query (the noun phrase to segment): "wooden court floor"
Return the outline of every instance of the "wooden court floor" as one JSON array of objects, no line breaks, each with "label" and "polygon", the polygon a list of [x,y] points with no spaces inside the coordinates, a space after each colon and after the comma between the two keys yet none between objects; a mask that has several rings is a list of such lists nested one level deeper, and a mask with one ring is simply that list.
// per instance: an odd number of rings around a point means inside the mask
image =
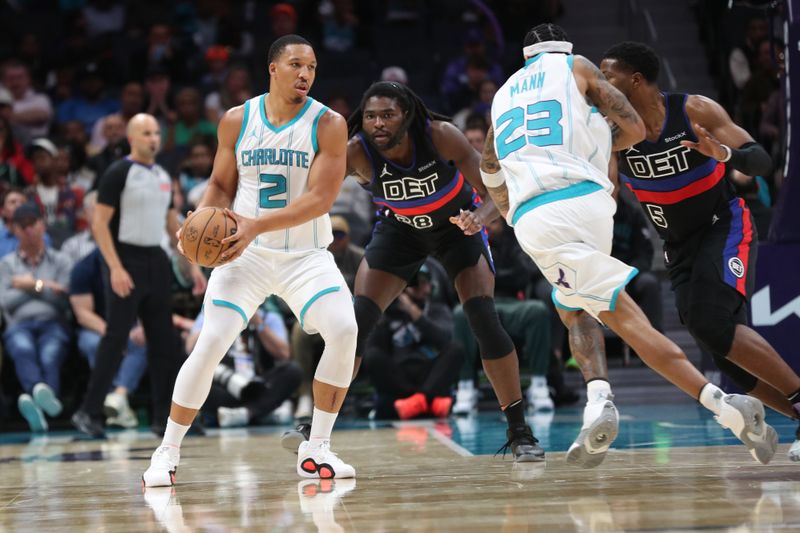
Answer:
[{"label": "wooden court floor", "polygon": [[603,466],[588,471],[566,466],[562,453],[548,453],[546,465],[514,465],[509,457],[467,456],[432,424],[369,430],[352,430],[335,433],[335,448],[357,468],[357,480],[301,481],[295,474],[294,458],[280,448],[277,433],[260,434],[231,430],[185,440],[177,487],[142,491],[139,478],[157,441],[150,433],[118,433],[109,442],[77,441],[64,437],[50,437],[23,444],[0,446],[0,531],[151,532],[295,531],[426,532],[451,531],[551,532],[772,531],[800,531],[800,466],[787,461],[784,443],[770,466],[757,465],[740,446],[719,446],[612,450]]}]

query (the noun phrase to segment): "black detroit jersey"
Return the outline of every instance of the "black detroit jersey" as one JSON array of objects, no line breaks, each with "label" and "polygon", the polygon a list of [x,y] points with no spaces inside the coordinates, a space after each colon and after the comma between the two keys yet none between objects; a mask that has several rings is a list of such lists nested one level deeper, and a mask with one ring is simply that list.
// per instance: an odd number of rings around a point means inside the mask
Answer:
[{"label": "black detroit jersey", "polygon": [[477,199],[470,185],[454,165],[440,157],[428,135],[421,139],[411,138],[412,148],[412,164],[407,168],[384,158],[366,139],[363,133],[359,133],[358,138],[371,162],[373,178],[367,187],[373,197],[373,201],[380,206],[379,219],[405,228],[428,232],[450,226],[449,217],[457,215],[460,209],[469,209]]},{"label": "black detroit jersey", "polygon": [[699,231],[706,229],[721,218],[730,218],[729,203],[736,197],[732,186],[725,178],[725,165],[696,151],[681,145],[682,140],[698,141],[685,111],[686,94],[664,93],[666,114],[660,137],[654,142],[645,140],[620,153],[619,167],[620,177],[633,192],[654,224],[660,236],[667,242],[673,243],[683,241]]}]

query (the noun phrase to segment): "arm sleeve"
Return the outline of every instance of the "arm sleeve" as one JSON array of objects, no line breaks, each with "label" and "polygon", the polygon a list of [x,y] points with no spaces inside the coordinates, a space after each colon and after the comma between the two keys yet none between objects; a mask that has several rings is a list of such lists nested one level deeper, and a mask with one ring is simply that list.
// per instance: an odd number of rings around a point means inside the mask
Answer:
[{"label": "arm sleeve", "polygon": [[740,171],[749,176],[764,176],[770,173],[772,169],[772,159],[763,147],[759,143],[751,142],[743,145],[737,149],[731,149],[731,156],[727,163],[735,169]]},{"label": "arm sleeve", "polygon": [[111,165],[101,177],[99,181],[97,202],[114,207],[115,209],[119,211],[121,195],[125,185],[130,166],[127,162],[123,161]]}]

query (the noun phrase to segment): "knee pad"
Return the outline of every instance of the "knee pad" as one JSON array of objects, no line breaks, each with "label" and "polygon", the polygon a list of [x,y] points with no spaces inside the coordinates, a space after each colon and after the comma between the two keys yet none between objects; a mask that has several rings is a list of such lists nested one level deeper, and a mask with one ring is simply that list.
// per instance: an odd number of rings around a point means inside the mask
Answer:
[{"label": "knee pad", "polygon": [[317,381],[341,388],[348,388],[352,379],[354,363],[354,354],[357,343],[358,332],[355,320],[351,319],[344,321],[341,316],[331,316],[328,324],[323,323],[319,329],[325,343],[325,346],[314,376]]},{"label": "knee pad", "polygon": [[514,350],[514,345],[510,337],[502,326],[496,311],[493,298],[485,296],[470,298],[463,305],[463,309],[480,349],[480,355],[482,359],[500,359]]},{"label": "knee pad", "polygon": [[357,357],[363,357],[366,346],[366,342],[369,336],[379,321],[383,313],[379,306],[370,298],[363,296],[355,296],[353,302],[358,330],[357,343],[355,352]]},{"label": "knee pad", "polygon": [[701,346],[716,357],[722,358],[727,357],[732,345],[737,323],[735,317],[708,306],[694,306],[690,309],[687,324],[688,330]]},{"label": "knee pad", "polygon": [[715,363],[719,370],[734,381],[737,386],[747,393],[751,392],[757,386],[758,379],[744,369],[733,363],[724,357],[712,354]]}]

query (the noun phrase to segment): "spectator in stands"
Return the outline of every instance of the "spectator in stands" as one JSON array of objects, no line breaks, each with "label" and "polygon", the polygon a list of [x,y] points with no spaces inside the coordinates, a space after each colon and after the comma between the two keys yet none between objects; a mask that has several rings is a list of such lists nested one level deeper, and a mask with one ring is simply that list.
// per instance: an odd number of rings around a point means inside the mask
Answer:
[{"label": "spectator in stands", "polygon": [[621,261],[638,269],[640,273],[625,287],[628,293],[644,312],[655,329],[663,333],[663,316],[661,282],[652,271],[654,252],[652,229],[641,208],[635,200],[631,200],[627,192],[618,193],[617,202],[617,210],[614,216],[614,230],[611,255]]},{"label": "spectator in stands", "polygon": [[124,29],[126,18],[126,14],[125,5],[113,0],[88,0],[87,4],[81,10],[85,23],[87,34],[91,39],[98,36],[118,33]]},{"label": "spectator in stands", "polygon": [[[18,188],[10,188],[1,196],[2,200],[0,203],[0,215],[2,218],[2,227],[0,230],[0,258],[8,254],[13,252],[17,249],[19,242],[12,228],[12,219],[16,208],[26,202],[27,198],[22,189]],[[49,236],[46,232],[44,236],[45,243],[48,247],[51,246],[51,241]]]},{"label": "spectator in stands", "polygon": [[322,47],[326,50],[331,52],[344,53],[356,47],[358,36],[359,20],[355,12],[353,0],[323,0],[319,5],[318,11],[322,26]]},{"label": "spectator in stands", "polygon": [[[69,300],[78,325],[77,338],[79,351],[87,360],[91,368],[95,367],[96,354],[100,341],[106,330],[105,311],[105,289],[102,276],[103,266],[102,254],[96,248],[76,263],[71,271],[69,286]],[[128,401],[129,394],[135,391],[147,367],[146,345],[142,325],[136,324],[131,331],[123,360],[113,381],[113,390],[106,395],[104,402],[104,411],[107,416],[106,424],[132,428],[138,426],[138,420]]]},{"label": "spectator in stands", "polygon": [[465,130],[468,118],[475,115],[484,116],[487,122],[491,121],[490,113],[494,96],[497,91],[498,87],[492,79],[485,79],[479,83],[477,97],[470,105],[461,110],[453,116],[453,123],[460,129]]},{"label": "spectator in stands", "polygon": [[[324,342],[320,334],[310,335],[303,330],[298,321],[294,323],[291,335],[292,354],[303,369],[303,378],[300,387],[300,395],[295,413],[295,419],[311,418],[313,405],[311,395],[313,377],[324,348]],[[334,240],[328,247],[351,292],[353,291],[355,276],[364,254],[364,249],[351,243],[350,238],[350,228],[346,219],[338,214],[331,217],[331,222]]]},{"label": "spectator in stands", "polygon": [[161,22],[150,25],[146,42],[139,50],[134,52],[131,58],[131,74],[133,79],[143,79],[147,73],[157,69],[162,69],[170,74],[171,78],[177,82],[187,81],[187,77],[189,66],[189,57],[177,39],[173,37],[171,25]]},{"label": "spectator in stands", "polygon": [[122,89],[120,96],[120,108],[119,112],[105,117],[97,122],[93,130],[89,147],[90,154],[96,154],[104,149],[108,141],[109,135],[105,128],[105,122],[111,117],[116,117],[122,120],[122,133],[118,133],[113,137],[118,138],[124,138],[124,129],[129,119],[144,110],[145,99],[144,88],[141,83],[133,81],[125,84]]},{"label": "spectator in stands", "polygon": [[26,144],[33,138],[40,137],[47,134],[53,114],[52,106],[48,96],[35,91],[32,86],[29,68],[24,64],[15,60],[10,60],[3,65],[2,85],[10,92],[14,100],[11,121],[20,142]]},{"label": "spectator in stands", "polygon": [[369,338],[365,355],[365,368],[376,391],[377,397],[375,417],[410,419],[425,415],[447,417],[453,404],[449,389],[456,380],[464,358],[461,346],[452,340],[453,323],[452,312],[447,306],[430,301],[432,287],[429,269],[423,264],[401,295],[387,309],[383,318]]},{"label": "spectator in stands", "polygon": [[465,127],[464,131],[465,136],[476,151],[482,152],[485,145],[486,133],[486,129],[475,125]]},{"label": "spectator in stands", "polygon": [[298,17],[296,9],[289,3],[277,3],[270,9],[270,20],[271,36],[273,40],[283,36],[296,33],[297,29]]},{"label": "spectator in stands", "polygon": [[744,37],[744,41],[738,46],[732,49],[729,56],[729,69],[733,83],[737,89],[742,90],[750,77],[757,61],[758,53],[758,46],[763,40],[767,39],[769,30],[767,20],[763,15],[754,16],[748,20]]},{"label": "spectator in stands", "polygon": [[[93,190],[86,195],[83,200],[83,215],[88,224],[84,229],[65,240],[61,247],[60,251],[69,261],[73,266],[96,249],[96,245],[90,227],[96,203],[97,195],[97,191]],[[104,307],[96,307],[99,309],[104,313]]]},{"label": "spectator in stands", "polygon": [[208,93],[219,90],[223,83],[228,71],[230,57],[230,53],[227,47],[216,45],[208,48],[205,53],[206,71],[201,80],[201,86],[204,93]]},{"label": "spectator in stands", "polygon": [[95,173],[96,179],[100,177],[113,162],[127,155],[130,151],[130,147],[126,135],[126,121],[123,115],[117,114],[112,114],[103,119],[103,127],[102,132],[104,139],[104,148],[89,160],[88,165],[91,170]]},{"label": "spectator in stands", "polygon": [[204,118],[201,97],[200,93],[194,88],[188,87],[178,91],[175,101],[176,105],[176,122],[169,128],[165,150],[179,149],[182,153],[195,136],[216,136],[216,125]]},{"label": "spectator in stands", "polygon": [[[79,196],[83,196],[90,189],[96,178],[96,173],[93,169],[89,167],[88,157],[85,148],[85,144],[81,144],[73,142],[68,142],[64,145],[59,147],[56,159],[56,174],[65,178],[65,183],[76,192]],[[82,221],[83,220],[79,220],[79,228]]]},{"label": "spectator in stands", "polygon": [[61,366],[68,353],[70,333],[64,319],[68,310],[67,291],[70,265],[62,255],[45,244],[44,238],[45,226],[37,204],[27,203],[20,206],[14,211],[11,226],[19,242],[17,249],[0,260],[0,302],[6,327],[3,338],[6,351],[15,364],[15,370],[24,393],[18,398],[18,407],[33,432],[46,431],[48,426],[44,414],[53,417],[59,415],[63,407],[59,399]]},{"label": "spectator in stands", "polygon": [[42,52],[42,47],[41,42],[37,34],[32,31],[26,31],[20,38],[17,45],[17,58],[28,67],[31,74],[32,84],[37,87],[44,87],[48,80],[48,76],[52,74],[50,58],[45,56]]},{"label": "spectator in stands", "polygon": [[238,105],[242,105],[245,101],[253,96],[250,74],[246,67],[242,65],[235,65],[231,67],[226,76],[222,87],[219,91],[211,93],[205,98],[205,103],[206,119],[213,123],[217,124],[224,113],[229,109]]},{"label": "spectator in stands", "polygon": [[214,151],[213,143],[208,139],[199,138],[192,141],[189,146],[189,153],[179,176],[179,184],[186,203],[185,210],[193,210],[200,200],[207,186],[213,165]]},{"label": "spectator in stands", "polygon": [[[519,349],[521,372],[532,376],[530,385],[526,392],[526,403],[531,411],[551,411],[554,406],[548,390],[547,375],[550,369],[551,357],[550,314],[545,304],[535,300],[527,300],[525,295],[532,272],[531,263],[502,219],[500,218],[486,224],[487,231],[495,267],[495,304],[501,323]],[[477,392],[474,386],[475,373],[479,363],[479,352],[477,343],[460,305],[454,313],[455,339],[464,347],[465,363],[461,368],[457,394],[457,414],[467,414],[477,406]]]},{"label": "spectator in stands", "polygon": [[406,71],[402,67],[398,66],[390,66],[383,69],[381,73],[381,81],[391,81],[408,85],[408,77]]},{"label": "spectator in stands", "polygon": [[96,121],[109,114],[117,112],[121,106],[116,99],[107,97],[104,93],[105,89],[104,77],[96,63],[89,63],[78,70],[79,94],[63,102],[58,106],[57,115],[57,121],[63,124],[69,121],[76,120],[81,122],[87,134],[91,133]]},{"label": "spectator in stands", "polygon": [[[289,360],[288,335],[281,315],[274,309],[262,305],[251,318],[248,329],[236,341],[218,366],[213,377],[212,388],[203,409],[215,413],[220,427],[240,427],[261,421],[276,410],[288,411],[278,414],[279,422],[291,417],[290,405],[287,401],[299,386],[303,372],[298,364]],[[186,352],[191,352],[198,339],[203,321],[202,310],[185,341]],[[258,351],[254,345],[248,341],[250,337],[261,345],[262,349],[271,360],[269,365],[254,362],[254,354]]]},{"label": "spectator in stands", "polygon": [[171,99],[171,86],[172,82],[169,70],[159,65],[153,67],[148,71],[144,87],[145,87],[146,101],[145,112],[155,117],[158,121],[163,132],[167,130],[167,125],[174,123],[176,119],[176,114],[172,106]]},{"label": "spectator in stands", "polygon": [[448,112],[455,112],[469,105],[477,96],[480,83],[486,79],[493,80],[497,88],[504,82],[502,69],[499,63],[492,62],[487,53],[482,32],[474,28],[464,32],[464,51],[463,55],[451,61],[447,66],[442,80],[441,91]]},{"label": "spectator in stands", "polygon": [[784,70],[784,45],[776,40],[764,40],[758,46],[758,53],[751,76],[741,91],[739,114],[739,124],[758,139],[759,129],[762,114],[765,104],[773,93],[780,91],[780,75]]},{"label": "spectator in stands", "polygon": [[[32,183],[34,172],[32,164],[25,156],[22,146],[15,138],[10,122],[7,118],[0,116],[0,194],[9,187],[25,187]],[[4,97],[2,92],[8,93],[0,88],[0,98]]]},{"label": "spectator in stands", "polygon": [[42,208],[48,233],[53,239],[53,245],[58,249],[64,240],[76,232],[77,228],[77,215],[81,205],[81,197],[70,187],[66,183],[66,177],[57,175],[56,158],[59,151],[52,142],[45,138],[40,138],[33,142],[30,149],[31,158],[35,172],[35,184],[29,197]]}]

